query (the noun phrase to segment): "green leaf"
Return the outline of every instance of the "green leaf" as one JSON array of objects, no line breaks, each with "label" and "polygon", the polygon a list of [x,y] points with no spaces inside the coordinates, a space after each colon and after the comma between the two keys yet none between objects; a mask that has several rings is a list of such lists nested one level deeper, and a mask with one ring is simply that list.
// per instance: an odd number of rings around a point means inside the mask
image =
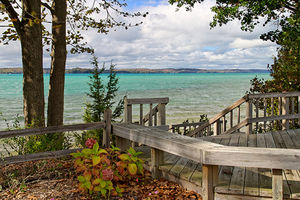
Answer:
[{"label": "green leaf", "polygon": [[102,188],[100,186],[96,186],[95,188],[94,186],[94,191],[99,192],[100,192]]},{"label": "green leaf", "polygon": [[100,156],[93,156],[92,159],[93,166],[94,166],[100,163],[101,159]]},{"label": "green leaf", "polygon": [[136,152],[131,146],[128,150],[128,153],[132,154],[130,155],[135,155],[136,153]]},{"label": "green leaf", "polygon": [[103,197],[104,196],[105,196],[107,192],[107,190],[105,189],[100,189],[100,191]]},{"label": "green leaf", "polygon": [[82,176],[78,176],[78,178],[77,178],[80,183],[81,181],[81,183],[85,182],[85,178]]},{"label": "green leaf", "polygon": [[134,163],[130,163],[132,164],[128,164],[128,170],[130,175],[136,175],[137,171],[137,165]]},{"label": "green leaf", "polygon": [[83,149],[81,153],[85,155],[83,156],[88,156],[94,152],[90,149]]},{"label": "green leaf", "polygon": [[106,181],[102,180],[100,180],[100,184],[101,188],[105,188],[106,186]]},{"label": "green leaf", "polygon": [[138,169],[138,173],[143,174],[143,166],[141,162],[137,162],[136,164]]},{"label": "green leaf", "polygon": [[83,155],[79,152],[75,152],[77,153],[70,153],[71,156],[75,158],[82,156]]},{"label": "green leaf", "polygon": [[84,184],[85,187],[89,189],[90,189],[92,185],[90,181],[86,181]]},{"label": "green leaf", "polygon": [[120,148],[116,147],[113,145],[111,145],[111,149],[114,151],[120,151]]},{"label": "green leaf", "polygon": [[93,149],[94,153],[97,153],[99,148],[99,145],[97,141],[93,146]]},{"label": "green leaf", "polygon": [[131,157],[132,161],[136,162],[138,159],[137,157],[133,156]]},{"label": "green leaf", "polygon": [[142,152],[137,152],[136,151],[135,156],[138,156],[144,153]]},{"label": "green leaf", "polygon": [[98,154],[105,153],[103,154],[108,154],[108,152],[104,149],[100,149],[98,152]]},{"label": "green leaf", "polygon": [[122,154],[118,157],[123,161],[125,161],[130,159],[129,155],[125,154]]},{"label": "green leaf", "polygon": [[93,185],[99,185],[101,181],[102,180],[98,178],[93,181]]}]

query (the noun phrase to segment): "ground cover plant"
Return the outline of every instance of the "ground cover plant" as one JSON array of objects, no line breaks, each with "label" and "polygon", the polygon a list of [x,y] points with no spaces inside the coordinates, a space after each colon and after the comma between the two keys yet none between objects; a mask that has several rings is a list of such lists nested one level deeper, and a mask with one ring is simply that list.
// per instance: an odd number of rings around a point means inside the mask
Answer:
[{"label": "ground cover plant", "polygon": [[[0,166],[0,199],[15,200],[19,199],[38,200],[69,200],[108,199],[130,200],[175,199],[183,200],[186,199],[201,199],[200,195],[192,191],[188,191],[177,184],[163,179],[153,179],[150,172],[142,169],[140,165],[142,161],[138,157],[140,153],[136,152],[131,148],[125,153],[121,153],[118,148],[113,147],[109,149],[100,149],[95,140],[89,139],[86,143],[87,149],[73,155],[75,160],[70,156],[59,159],[53,159],[27,162]],[[112,161],[107,159],[113,157]],[[89,178],[90,186],[87,180]]]},{"label": "ground cover plant", "polygon": [[76,170],[79,174],[78,178],[79,182],[79,190],[80,190],[87,194],[92,195],[99,197],[101,196],[107,199],[109,199],[112,195],[121,197],[124,190],[120,185],[125,181],[130,181],[134,180],[138,182],[139,178],[144,174],[143,166],[143,162],[138,156],[142,152],[136,152],[132,147],[125,153],[121,153],[119,148],[113,146],[110,148],[103,149],[99,148],[99,144],[95,139],[89,138],[86,142],[87,147],[80,152],[72,153],[72,155],[75,159],[75,166]]}]

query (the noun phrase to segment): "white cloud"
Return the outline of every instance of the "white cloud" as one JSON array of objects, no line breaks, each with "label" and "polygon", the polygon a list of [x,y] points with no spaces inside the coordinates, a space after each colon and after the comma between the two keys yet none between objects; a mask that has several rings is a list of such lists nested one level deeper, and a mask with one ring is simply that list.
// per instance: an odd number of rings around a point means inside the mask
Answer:
[{"label": "white cloud", "polygon": [[249,39],[251,40],[247,39],[238,38],[236,39],[231,43],[230,44],[229,46],[232,48],[248,48],[261,47],[265,47],[263,46],[267,47],[275,45],[273,43],[268,41],[264,41],[260,39]]},{"label": "white cloud", "polygon": [[[257,27],[255,31],[250,33],[241,31],[239,22],[235,21],[221,27],[210,29],[209,24],[213,16],[210,7],[214,5],[213,1],[205,1],[201,5],[197,5],[192,12],[186,12],[184,8],[176,12],[176,7],[170,5],[163,1],[161,5],[150,6],[138,7],[141,12],[149,11],[149,15],[143,19],[143,24],[138,27],[134,27],[127,30],[112,31],[108,35],[98,34],[94,32],[90,32],[86,33],[88,43],[93,46],[100,61],[112,61],[120,68],[141,68],[145,67],[150,68],[182,67],[199,68],[266,68],[267,63],[272,63],[272,58],[276,52],[276,47],[273,43],[261,41],[258,36],[271,28],[269,27]],[[21,55],[15,52],[16,49],[15,45],[0,47],[0,67],[11,66],[15,63],[20,65],[20,59],[14,59]],[[85,55],[68,55],[67,67],[89,67],[89,56]],[[7,54],[6,48],[13,49],[15,53]],[[49,67],[49,59],[45,59],[45,67]]]}]

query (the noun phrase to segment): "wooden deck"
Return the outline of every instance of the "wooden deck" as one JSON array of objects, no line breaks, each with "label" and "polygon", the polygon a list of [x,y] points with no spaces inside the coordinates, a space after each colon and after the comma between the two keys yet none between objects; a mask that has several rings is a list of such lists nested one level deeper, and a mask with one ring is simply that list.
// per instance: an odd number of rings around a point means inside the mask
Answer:
[{"label": "wooden deck", "polygon": [[[215,189],[216,199],[267,199],[272,198],[272,184],[271,169],[236,167],[220,166],[218,176],[218,184]],[[300,129],[295,130],[291,130],[274,132],[262,134],[253,134],[248,136],[245,134],[239,133],[228,135],[223,135],[207,137],[202,138],[208,141],[224,145],[234,146],[253,147],[278,148],[300,149]],[[164,159],[164,164],[160,168],[162,172],[162,176],[168,179],[178,182],[188,188],[201,193],[202,175],[202,165],[194,161],[167,153],[165,153]],[[283,170],[284,186],[284,197],[287,199],[300,199],[300,170]],[[144,152],[143,156],[146,166],[150,161],[150,148],[144,146],[136,148],[139,150]]]}]

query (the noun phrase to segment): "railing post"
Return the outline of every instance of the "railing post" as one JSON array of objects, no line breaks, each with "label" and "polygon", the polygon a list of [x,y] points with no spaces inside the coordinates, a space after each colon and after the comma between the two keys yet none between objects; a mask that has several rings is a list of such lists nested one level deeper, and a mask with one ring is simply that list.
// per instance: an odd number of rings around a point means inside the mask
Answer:
[{"label": "railing post", "polygon": [[272,199],[275,200],[282,200],[283,198],[283,183],[282,170],[280,169],[272,169]]},{"label": "railing post", "polygon": [[158,106],[158,126],[166,125],[166,104],[160,103]]},{"label": "railing post", "polygon": [[143,118],[143,104],[140,104],[140,125],[144,125]]},{"label": "railing post", "polygon": [[[282,101],[282,115],[288,115],[289,113],[289,99],[288,97],[284,97]],[[288,130],[289,128],[289,120],[284,119],[283,118],[282,123],[283,130]]]},{"label": "railing post", "polygon": [[202,199],[205,200],[213,200],[214,198],[214,187],[216,186],[218,179],[218,166],[214,165],[209,165],[203,164],[202,167]]},{"label": "railing post", "polygon": [[159,167],[162,163],[163,165],[164,156],[162,155],[164,155],[163,151],[159,150],[155,148],[151,148],[151,169],[150,167],[151,173],[153,178],[157,178],[160,177],[160,172]]},{"label": "railing post", "polygon": [[246,103],[246,117],[248,120],[248,122],[246,126],[246,134],[248,135],[252,133],[252,120],[251,122],[252,116],[252,100],[251,100],[247,98]]},{"label": "railing post", "polygon": [[105,127],[103,133],[103,138],[102,145],[105,147],[109,148],[110,146],[111,127],[112,112],[111,109],[106,109],[104,112],[104,119]]},{"label": "railing post", "polygon": [[150,103],[149,108],[149,121],[148,119],[149,126],[153,126],[152,120],[152,116],[153,112],[152,114],[153,105],[154,104]]},{"label": "railing post", "polygon": [[220,128],[221,125],[220,120],[217,120],[214,124],[214,134],[213,135],[215,136],[220,134],[221,126]]},{"label": "railing post", "polygon": [[132,123],[132,105],[130,104],[128,104],[127,97],[125,97],[124,102],[124,122],[127,123]]}]

